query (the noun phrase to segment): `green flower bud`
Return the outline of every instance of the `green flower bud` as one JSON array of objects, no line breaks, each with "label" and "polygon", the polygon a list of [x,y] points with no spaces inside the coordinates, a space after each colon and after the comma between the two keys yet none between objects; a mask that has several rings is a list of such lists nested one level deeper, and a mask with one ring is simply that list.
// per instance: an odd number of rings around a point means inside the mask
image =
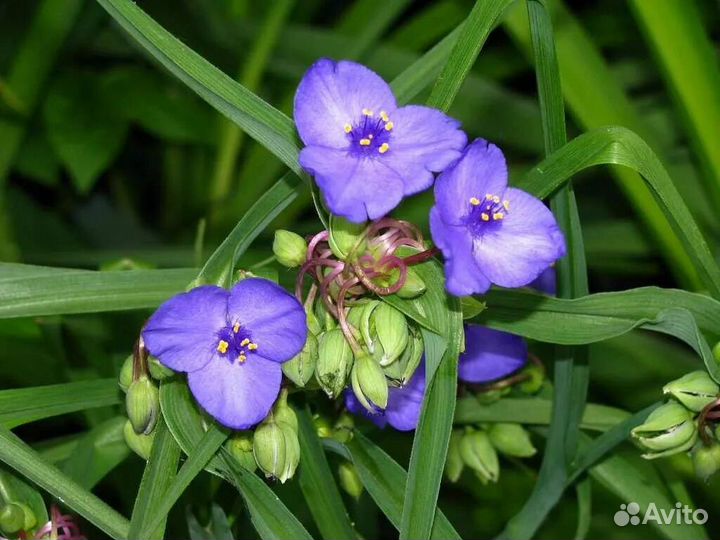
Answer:
[{"label": "green flower bud", "polygon": [[15,504],[20,507],[23,511],[24,516],[24,520],[23,529],[28,530],[33,529],[38,523],[37,518],[35,514],[28,504],[17,502]]},{"label": "green flower bud", "polygon": [[296,432],[285,422],[270,421],[262,424],[256,429],[253,440],[253,452],[257,464],[268,478],[273,477],[278,479],[283,483],[293,476],[299,462],[300,453],[299,444]]},{"label": "green flower bud", "polygon": [[172,377],[175,373],[173,370],[161,364],[157,358],[153,356],[148,356],[148,368],[149,372],[153,379],[160,381]]},{"label": "green flower bud", "polygon": [[148,460],[149,458],[155,435],[154,431],[148,435],[141,434],[137,434],[134,429],[131,422],[128,420],[124,426],[123,433],[125,441],[129,448],[144,460]]},{"label": "green flower bud", "polygon": [[0,507],[0,529],[6,534],[12,534],[24,529],[25,529],[25,512],[21,505],[14,503],[10,503]]},{"label": "green flower bud", "polygon": [[121,367],[118,380],[118,383],[123,392],[127,392],[129,387],[132,382],[133,374],[133,356],[129,355],[124,361]]},{"label": "green flower bud", "polygon": [[[405,316],[399,311],[386,303],[382,302],[373,310],[371,324],[377,339],[373,342],[376,346],[375,350],[370,349],[379,362],[382,367],[390,364],[400,357],[407,345],[408,341],[408,326]],[[378,344],[380,348],[376,348]]]},{"label": "green flower bud", "polygon": [[537,452],[531,441],[528,433],[520,424],[512,423],[496,423],[491,426],[488,431],[488,435],[492,444],[497,450],[506,455],[516,457],[531,457]]},{"label": "green flower bud", "polygon": [[346,412],[339,417],[334,426],[334,429],[332,434],[332,438],[344,444],[348,442],[352,439],[354,431],[354,420],[353,416]]},{"label": "green flower bud", "polygon": [[412,377],[415,371],[421,362],[424,351],[424,343],[420,331],[413,325],[408,325],[408,343],[400,358],[388,366],[384,366],[383,370],[387,378],[396,386],[400,387],[405,385]]},{"label": "green flower bud", "polygon": [[502,397],[511,392],[511,388],[507,387],[506,388],[494,389],[486,391],[481,392],[476,395],[476,399],[479,404],[484,405],[488,405],[495,402],[499,401]]},{"label": "green flower bud", "polygon": [[297,430],[293,430],[291,426],[286,423],[282,422],[279,424],[284,433],[286,445],[286,461],[283,470],[279,479],[282,483],[293,477],[300,460],[300,448]]},{"label": "green flower bud", "polygon": [[445,473],[450,482],[454,483],[458,481],[464,468],[464,462],[460,450],[460,442],[462,438],[462,431],[455,430],[451,433],[445,467]]},{"label": "green flower bud", "polygon": [[[668,402],[653,411],[642,425],[635,427],[631,433],[642,447],[653,452],[662,452],[665,456],[688,449],[687,445],[689,441],[694,440],[697,436],[697,429],[692,417],[691,412],[681,405],[674,402]],[[652,454],[645,457],[661,457]]]},{"label": "green flower bud", "polygon": [[342,489],[352,497],[357,500],[361,495],[364,489],[364,487],[362,483],[355,467],[351,462],[342,462],[338,469],[338,475]]},{"label": "green flower bud", "polygon": [[691,454],[693,464],[696,475],[705,482],[720,469],[720,444],[712,443],[711,445],[699,444],[694,448]]},{"label": "green flower bud", "polygon": [[301,352],[290,360],[282,364],[282,370],[285,376],[295,383],[298,387],[304,387],[311,378],[314,373],[318,355],[318,343],[316,337],[310,333]]},{"label": "green flower bud", "polygon": [[713,348],[712,353],[717,363],[720,364],[720,342],[717,342]]},{"label": "green flower bud", "polygon": [[716,399],[719,389],[718,385],[714,382],[707,372],[703,370],[699,370],[687,374],[667,384],[663,388],[663,393],[671,395],[686,407],[692,411],[699,412],[707,405]]},{"label": "green flower bud", "polygon": [[465,433],[462,437],[459,444],[460,454],[464,463],[474,470],[483,484],[490,482],[496,482],[499,476],[499,462],[497,454],[487,434],[483,431],[477,431],[473,430]]},{"label": "green flower bud", "polygon": [[320,335],[318,346],[318,357],[315,372],[315,377],[320,385],[330,398],[334,398],[340,395],[346,383],[347,377],[352,367],[353,361],[352,351],[340,328],[335,328]]},{"label": "green flower bud", "polygon": [[282,265],[288,268],[293,268],[301,266],[305,262],[307,251],[307,245],[304,239],[296,233],[284,230],[276,230],[273,243],[273,252],[278,262]]},{"label": "green flower bud", "polygon": [[543,367],[534,363],[529,363],[521,370],[520,374],[528,376],[528,379],[519,384],[518,387],[521,391],[527,394],[535,394],[541,389],[544,383],[546,374]]},{"label": "green flower bud", "polygon": [[288,389],[283,389],[280,394],[273,408],[272,415],[273,421],[280,423],[286,423],[293,431],[297,432],[298,428],[298,422],[296,413],[287,402],[288,393]]},{"label": "green flower bud", "polygon": [[160,408],[159,405],[159,393],[157,388],[153,382],[149,380],[146,376],[143,376],[130,385],[126,397],[126,408],[129,419],[136,433],[147,435],[152,432],[155,427]]},{"label": "green flower bud", "polygon": [[334,215],[330,217],[330,226],[329,245],[334,255],[341,260],[345,260],[349,255],[353,259],[358,255],[364,253],[366,246],[366,239],[365,232],[366,224],[356,224]]},{"label": "green flower bud", "polygon": [[426,289],[426,285],[424,281],[413,267],[408,267],[405,282],[400,290],[396,293],[398,297],[406,299],[412,299],[417,297],[424,293]]},{"label": "green flower bud", "polygon": [[253,452],[253,441],[251,432],[239,432],[228,439],[225,445],[227,451],[241,467],[252,472],[256,470],[257,466]]},{"label": "green flower bud", "polygon": [[364,354],[355,359],[352,372],[351,381],[354,394],[363,406],[370,412],[376,412],[378,408],[383,409],[387,408],[388,394],[388,388],[384,373],[378,363],[368,355]]},{"label": "green flower bud", "polygon": [[310,308],[311,309],[306,308],[307,324],[310,335],[311,334],[314,336],[318,336],[323,330],[322,322],[321,321],[316,314],[314,309]]},{"label": "green flower bud", "polygon": [[333,430],[327,418],[321,416],[316,413],[313,417],[313,421],[316,431],[317,436],[320,438],[330,438],[333,434]]}]

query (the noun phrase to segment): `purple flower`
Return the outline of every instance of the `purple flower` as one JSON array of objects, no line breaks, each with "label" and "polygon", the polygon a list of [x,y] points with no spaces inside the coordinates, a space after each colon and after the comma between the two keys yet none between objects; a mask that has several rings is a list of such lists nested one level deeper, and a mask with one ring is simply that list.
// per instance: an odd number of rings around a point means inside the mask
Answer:
[{"label": "purple flower", "polygon": [[435,187],[435,204],[430,213],[430,224],[433,240],[445,257],[446,287],[450,293],[459,296],[486,292],[492,284],[507,287],[521,287],[529,284],[566,252],[564,238],[552,213],[540,200],[521,190],[507,186],[507,168],[503,154],[497,147],[479,138],[469,145],[461,158],[438,177]]},{"label": "purple flower", "polygon": [[370,413],[357,399],[351,390],[346,390],[345,399],[347,409],[354,414],[364,416],[369,419],[379,427],[384,428],[387,424],[400,431],[410,431],[416,429],[419,418],[425,389],[425,370],[423,361],[407,384],[401,388],[389,388],[388,403],[386,409],[376,414]]},{"label": "purple flower", "polygon": [[504,378],[523,367],[527,361],[528,351],[525,341],[520,337],[506,332],[490,329],[479,325],[465,324],[465,351],[460,355],[458,369],[460,380],[471,383],[485,383]]},{"label": "purple flower", "polygon": [[281,287],[265,279],[249,278],[238,282],[231,291],[215,286],[201,286],[172,298],[161,305],[148,322],[142,334],[146,347],[163,364],[176,371],[187,372],[190,389],[200,405],[221,424],[236,429],[247,429],[265,418],[278,395],[282,377],[281,364],[301,352],[307,337],[306,316],[302,305]]},{"label": "purple flower", "polygon": [[306,147],[300,152],[299,160],[304,169],[314,176],[331,211],[356,223],[379,218],[393,210],[404,197],[425,190],[433,184],[433,172],[441,171],[459,156],[467,138],[459,128],[459,122],[432,108],[412,105],[398,108],[390,86],[371,70],[355,62],[321,59],[310,68],[301,81],[295,97],[294,116],[299,134]]},{"label": "purple flower", "polygon": [[539,277],[529,284],[530,287],[551,296],[555,296],[557,292],[557,285],[556,283],[557,279],[555,267],[551,266],[542,272]]}]

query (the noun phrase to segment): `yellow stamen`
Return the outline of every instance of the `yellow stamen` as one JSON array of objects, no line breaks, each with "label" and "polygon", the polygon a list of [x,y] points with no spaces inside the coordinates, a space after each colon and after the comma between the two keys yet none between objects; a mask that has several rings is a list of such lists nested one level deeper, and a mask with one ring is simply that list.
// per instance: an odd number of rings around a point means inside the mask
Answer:
[{"label": "yellow stamen", "polygon": [[387,143],[382,143],[378,150],[381,154],[382,154],[386,153],[389,149],[389,144]]},{"label": "yellow stamen", "polygon": [[244,363],[247,359],[246,355],[242,354],[240,354],[237,359],[240,363]]},{"label": "yellow stamen", "polygon": [[352,127],[351,124],[347,123],[344,125],[344,129],[345,133],[349,133],[352,131]]},{"label": "yellow stamen", "polygon": [[250,343],[248,346],[248,349],[252,351],[257,350],[258,348],[258,344],[254,343]]},{"label": "yellow stamen", "polygon": [[237,321],[233,327],[233,331],[234,333],[238,333],[240,329],[240,323],[238,322]]},{"label": "yellow stamen", "polygon": [[485,197],[485,199],[489,201],[493,199],[493,196],[490,194],[486,194]]},{"label": "yellow stamen", "polygon": [[493,220],[501,220],[504,218],[504,214],[500,212],[498,212],[493,214]]},{"label": "yellow stamen", "polygon": [[251,341],[247,338],[246,338],[241,341],[240,345],[243,347],[247,346],[250,342]]},{"label": "yellow stamen", "polygon": [[493,196],[492,201],[496,204],[500,203],[500,198],[497,196]]},{"label": "yellow stamen", "polygon": [[368,146],[371,144],[371,140],[368,138],[364,138],[360,140],[359,143],[362,146]]},{"label": "yellow stamen", "polygon": [[362,109],[362,114],[369,117],[372,117],[374,113],[373,112],[372,110],[365,108]]},{"label": "yellow stamen", "polygon": [[385,111],[381,111],[380,114],[380,116],[383,121],[384,122],[388,122],[389,118],[386,112]]},{"label": "yellow stamen", "polygon": [[508,210],[509,212],[509,208],[510,204],[508,200],[504,200],[503,202],[503,206],[507,212]]},{"label": "yellow stamen", "polygon": [[392,121],[388,121],[385,125],[384,127],[386,131],[390,131],[393,129],[394,125],[394,124]]},{"label": "yellow stamen", "polygon": [[489,221],[490,217],[487,213],[482,213],[481,216],[482,220],[485,221]]},{"label": "yellow stamen", "polygon": [[228,342],[224,340],[220,340],[217,347],[217,351],[223,354],[225,354],[226,353],[229,346]]},{"label": "yellow stamen", "polygon": [[471,197],[469,201],[471,205],[476,206],[480,205],[481,201],[477,198],[475,197]]}]

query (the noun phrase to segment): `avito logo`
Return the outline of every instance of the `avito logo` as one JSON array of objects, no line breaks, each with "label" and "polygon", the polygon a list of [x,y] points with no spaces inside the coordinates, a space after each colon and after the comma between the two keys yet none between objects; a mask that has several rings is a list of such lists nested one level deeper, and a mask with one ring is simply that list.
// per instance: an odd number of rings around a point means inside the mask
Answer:
[{"label": "avito logo", "polygon": [[674,508],[669,509],[659,508],[652,502],[648,505],[647,509],[642,517],[640,517],[640,505],[634,501],[629,503],[620,505],[620,510],[615,513],[614,518],[615,525],[621,526],[654,523],[662,525],[675,524],[697,524],[701,525],[707,522],[708,518],[708,513],[703,509],[694,509],[679,502],[675,504]]}]

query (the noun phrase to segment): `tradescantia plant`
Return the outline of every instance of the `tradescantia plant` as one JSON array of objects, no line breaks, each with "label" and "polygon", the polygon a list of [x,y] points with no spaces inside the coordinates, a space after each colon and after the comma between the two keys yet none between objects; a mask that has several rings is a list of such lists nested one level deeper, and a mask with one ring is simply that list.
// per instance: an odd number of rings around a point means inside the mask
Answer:
[{"label": "tradescantia plant", "polygon": [[[410,3],[357,2],[337,34],[353,36],[343,47],[308,38],[287,22],[293,3],[281,0],[269,6],[239,84],[171,34],[131,0],[97,0],[130,40],[229,120],[220,131],[217,162],[200,213],[226,235],[209,257],[202,257],[203,222],[199,232],[197,269],[159,269],[123,259],[96,272],[6,263],[0,264],[0,317],[16,320],[22,339],[41,339],[63,348],[66,315],[146,309],[142,318],[123,320],[117,376],[0,391],[0,535],[4,538],[163,538],[187,532],[188,537],[333,538],[393,537],[412,538],[587,536],[593,511],[591,484],[603,487],[623,504],[674,508],[675,498],[692,503],[682,480],[712,482],[720,464],[720,354],[712,346],[720,336],[720,268],[706,239],[719,232],[685,202],[675,167],[632,111],[590,40],[558,1],[477,0],[469,12],[461,1],[423,7],[415,22],[432,36],[413,59],[398,53],[398,69],[386,70],[371,47]],[[611,165],[621,188],[647,230],[681,288],[646,287],[589,294],[588,266],[608,269],[585,242],[571,177],[595,165]],[[90,160],[78,155],[83,128],[61,129],[86,110],[68,105],[69,88],[87,77],[66,75],[47,97],[48,136],[79,191],[89,190],[132,120],[181,144],[207,144],[197,115],[182,123],[192,98],[166,116],[177,122],[152,124],[154,107],[122,113],[104,108],[106,91],[129,96],[138,73],[117,72],[89,84],[99,101],[90,105],[107,132]],[[532,149],[546,158],[523,172],[508,159],[523,128],[477,129],[479,104],[463,107],[462,88],[481,88],[474,65],[490,33],[501,24],[533,62],[540,108],[530,105],[542,127]],[[679,75],[677,59],[662,43],[663,22],[639,0],[632,7],[677,97],[706,181],[697,200],[718,201],[718,160],[707,140],[708,123],[720,119],[717,67],[697,14],[664,0],[657,4],[700,36],[689,53],[707,61],[709,76],[688,68],[706,94],[694,93]],[[90,429],[80,435],[39,441],[24,423],[85,410]],[[261,71],[289,68],[292,91],[274,107],[257,94]],[[605,392],[639,383],[637,371],[651,378],[649,393],[613,398],[608,404],[588,402],[589,383],[606,378]],[[711,527],[680,520],[655,525],[664,538],[708,537]],[[36,24],[61,43],[67,32],[50,1],[43,2]],[[106,498],[102,479],[119,467],[142,467],[141,478],[117,470],[123,493]],[[587,107],[582,62],[608,91]],[[586,132],[567,143],[563,96]],[[548,515],[577,504],[577,531]],[[5,91],[8,107],[33,106],[37,92],[25,90],[25,105]],[[167,150],[168,169],[183,170],[183,151]],[[301,222],[291,203],[312,201],[311,218]],[[236,166],[243,172],[237,198],[230,187]],[[396,40],[419,41],[410,23]],[[0,125],[10,150],[21,137]],[[259,146],[241,155],[243,132]],[[433,34],[430,26],[453,16],[457,21]],[[91,343],[104,331],[92,326],[81,336]],[[509,118],[530,102],[510,99]],[[612,538],[618,531],[593,522],[599,533]],[[505,100],[501,91],[482,93],[497,104]],[[604,353],[615,372],[587,353]],[[623,244],[602,229],[602,244]],[[392,64],[393,47],[377,53]],[[95,417],[90,410],[101,406],[113,412]],[[269,57],[276,44],[286,62]],[[708,120],[696,111],[707,100]],[[78,341],[101,358],[101,348]],[[388,83],[384,72],[401,73]]]}]

